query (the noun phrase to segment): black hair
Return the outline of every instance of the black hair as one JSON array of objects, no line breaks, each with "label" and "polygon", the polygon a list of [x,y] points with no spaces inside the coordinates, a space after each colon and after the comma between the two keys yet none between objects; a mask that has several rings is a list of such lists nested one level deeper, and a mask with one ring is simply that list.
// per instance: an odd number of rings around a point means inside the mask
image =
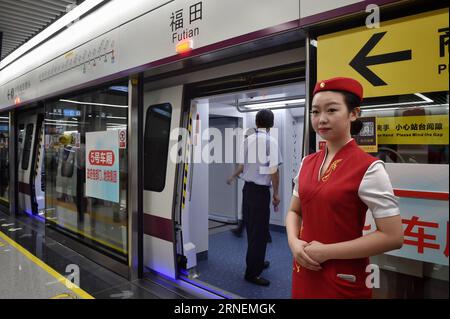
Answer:
[{"label": "black hair", "polygon": [[[353,111],[355,108],[360,107],[361,101],[361,100],[356,94],[346,91],[335,91],[342,94],[344,98],[344,101],[346,105],[349,112]],[[353,136],[358,134],[361,130],[363,126],[363,124],[361,120],[357,119],[351,123],[351,135]]]},{"label": "black hair", "polygon": [[272,111],[268,109],[263,109],[259,111],[256,113],[255,123],[258,128],[269,128],[273,127],[274,123],[274,115]]}]

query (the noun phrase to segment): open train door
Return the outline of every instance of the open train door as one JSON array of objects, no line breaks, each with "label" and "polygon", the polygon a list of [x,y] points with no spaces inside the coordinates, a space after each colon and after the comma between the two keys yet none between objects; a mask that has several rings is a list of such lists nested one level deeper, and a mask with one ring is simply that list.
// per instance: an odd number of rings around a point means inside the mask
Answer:
[{"label": "open train door", "polygon": [[143,248],[144,266],[159,273],[176,279],[176,249],[175,244],[176,240],[174,216],[174,211],[176,203],[175,192],[177,163],[170,158],[170,150],[177,147],[177,139],[170,139],[171,132],[180,126],[183,86],[176,86],[157,90],[144,91],[143,105],[144,109],[144,149],[143,168],[144,172],[143,187]]},{"label": "open train door", "polygon": [[43,214],[45,203],[44,185],[42,175],[43,154],[44,142],[44,135],[43,128],[44,118],[43,109],[40,108],[29,112],[20,114],[18,120],[18,167],[17,171],[18,185],[18,205],[19,211],[34,215]]}]

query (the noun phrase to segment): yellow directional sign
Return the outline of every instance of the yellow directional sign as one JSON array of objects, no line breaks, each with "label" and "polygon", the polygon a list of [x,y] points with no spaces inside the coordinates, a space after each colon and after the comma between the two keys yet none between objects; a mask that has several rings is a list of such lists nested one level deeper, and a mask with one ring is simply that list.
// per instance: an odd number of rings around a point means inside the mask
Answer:
[{"label": "yellow directional sign", "polygon": [[413,116],[391,117],[379,117],[377,120],[377,124],[378,144],[398,144],[421,145],[449,145],[449,120],[447,115],[428,115],[426,116]]},{"label": "yellow directional sign", "polygon": [[318,37],[317,49],[318,55],[317,70],[318,80],[339,76],[348,76],[358,79],[364,87],[364,97],[371,97],[442,91],[449,91],[449,10],[447,8],[439,10],[379,23],[381,28],[374,28],[360,27]]}]

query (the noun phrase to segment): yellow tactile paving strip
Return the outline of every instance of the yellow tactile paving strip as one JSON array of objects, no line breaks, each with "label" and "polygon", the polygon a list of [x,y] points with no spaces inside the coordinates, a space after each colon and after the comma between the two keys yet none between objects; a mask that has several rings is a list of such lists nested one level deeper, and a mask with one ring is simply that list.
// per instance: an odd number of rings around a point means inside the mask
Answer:
[{"label": "yellow tactile paving strip", "polygon": [[[7,243],[14,248],[30,261],[46,272],[64,286],[71,291],[77,296],[83,299],[93,299],[95,298],[71,282],[66,278],[60,274],[41,260],[32,254],[12,239],[2,232],[0,230],[0,239],[4,240],[0,242],[0,247],[5,247]],[[61,299],[72,299],[76,296],[73,296],[69,293],[65,293],[52,298]]]}]

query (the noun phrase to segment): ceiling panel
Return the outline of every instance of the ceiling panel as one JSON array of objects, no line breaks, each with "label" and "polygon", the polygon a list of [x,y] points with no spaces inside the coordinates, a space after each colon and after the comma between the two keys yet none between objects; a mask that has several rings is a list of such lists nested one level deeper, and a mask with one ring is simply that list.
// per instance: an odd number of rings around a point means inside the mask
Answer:
[{"label": "ceiling panel", "polygon": [[41,31],[53,22],[66,13],[68,6],[79,4],[84,0],[0,0],[0,61],[8,55]]}]

